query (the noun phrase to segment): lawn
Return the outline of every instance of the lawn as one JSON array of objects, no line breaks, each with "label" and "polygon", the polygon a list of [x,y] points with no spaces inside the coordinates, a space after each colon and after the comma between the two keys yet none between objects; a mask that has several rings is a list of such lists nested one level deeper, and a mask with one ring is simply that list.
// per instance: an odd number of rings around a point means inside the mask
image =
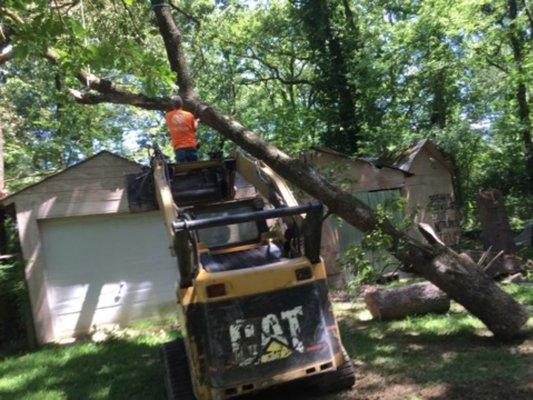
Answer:
[{"label": "lawn", "polygon": [[[357,384],[351,392],[327,396],[323,400],[372,399],[401,399],[405,400],[426,399],[533,399],[533,325],[530,318],[525,341],[503,345],[494,341],[481,323],[469,315],[456,304],[447,315],[438,316],[432,315],[391,322],[373,322],[361,301],[351,303],[335,303],[345,344],[356,365],[358,377]],[[5,350],[0,355],[0,399],[26,400],[51,399],[163,399],[162,369],[159,360],[158,345],[176,336],[175,320],[139,322],[100,343],[77,343],[63,346],[51,345],[22,355]],[[510,285],[505,288],[533,312],[533,286]],[[306,392],[298,398],[308,398],[311,394]],[[291,400],[296,400],[298,396],[290,395]],[[278,393],[277,398],[287,398]]]}]

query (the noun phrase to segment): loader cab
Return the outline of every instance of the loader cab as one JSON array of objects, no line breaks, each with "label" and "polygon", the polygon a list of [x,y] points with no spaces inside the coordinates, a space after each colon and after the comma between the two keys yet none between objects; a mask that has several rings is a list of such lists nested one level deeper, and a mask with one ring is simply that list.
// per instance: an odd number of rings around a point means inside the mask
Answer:
[{"label": "loader cab", "polygon": [[[168,399],[209,400],[228,399],[304,379],[325,389],[352,387],[354,380],[352,366],[344,351],[328,294],[325,268],[320,256],[320,238],[323,208],[319,203],[297,204],[285,183],[265,166],[250,158],[237,154],[236,159],[193,163],[173,166],[156,159],[152,166],[155,195],[165,220],[180,273],[178,288],[178,306],[183,339],[164,345],[163,351]],[[243,196],[234,181],[237,174],[257,189],[253,196]]]},{"label": "loader cab", "polygon": [[[279,261],[284,258],[283,249],[281,242],[283,238],[271,233],[270,228],[265,220],[241,222],[240,223],[217,226],[196,231],[196,236],[199,252],[199,265],[209,273],[229,271],[260,266]],[[195,211],[197,219],[203,219],[215,217],[226,217],[246,213],[252,213],[264,210],[264,203],[261,198],[257,197],[227,202],[208,207],[203,207]]]}]

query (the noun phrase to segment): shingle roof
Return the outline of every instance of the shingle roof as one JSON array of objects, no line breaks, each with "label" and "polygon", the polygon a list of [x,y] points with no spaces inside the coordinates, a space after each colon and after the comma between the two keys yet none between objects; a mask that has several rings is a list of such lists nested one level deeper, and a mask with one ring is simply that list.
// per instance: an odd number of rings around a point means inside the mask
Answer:
[{"label": "shingle roof", "polygon": [[121,156],[106,150],[104,150],[88,158],[70,166],[62,170],[47,176],[41,180],[37,182],[31,184],[15,192],[8,195],[0,200],[0,204],[3,204],[14,196],[31,188],[41,184],[63,173],[79,166],[88,162],[89,161],[106,154],[137,165],[141,165],[140,164]]},{"label": "shingle roof", "polygon": [[438,161],[452,174],[453,172],[453,164],[450,162],[430,139],[423,139],[408,147],[400,150],[393,153],[380,156],[376,163],[385,166],[391,166],[406,172],[410,172],[414,161],[419,154],[423,150],[427,151],[430,155]]}]

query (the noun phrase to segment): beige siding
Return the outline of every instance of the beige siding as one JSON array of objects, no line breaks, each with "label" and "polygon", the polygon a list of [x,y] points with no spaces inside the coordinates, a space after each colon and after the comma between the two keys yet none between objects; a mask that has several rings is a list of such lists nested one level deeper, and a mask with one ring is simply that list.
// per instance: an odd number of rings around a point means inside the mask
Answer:
[{"label": "beige siding", "polygon": [[159,211],[136,214],[128,214],[40,220],[39,226],[42,239],[50,306],[54,320],[54,339],[88,334],[92,330],[116,325],[123,326],[136,319],[167,315],[176,312],[176,284],[178,280],[177,258],[170,256],[164,222]]},{"label": "beige siding", "polygon": [[28,285],[37,337],[40,342],[50,341],[54,338],[52,314],[50,308],[50,300],[48,296],[48,285],[42,248],[42,244],[37,221],[50,218],[80,216],[128,212],[127,195],[125,191],[124,178],[126,174],[140,172],[141,167],[134,163],[108,153],[104,152],[87,161],[49,178],[12,196],[5,201],[4,205],[15,204],[20,241],[23,255],[26,265],[25,272]]},{"label": "beige siding", "polygon": [[428,223],[432,225],[444,241],[448,244],[456,244],[459,239],[458,217],[455,205],[455,198],[451,176],[448,170],[438,161],[434,159],[423,150],[417,156],[413,163],[409,172],[415,174],[407,178],[404,193],[408,200],[408,208],[410,212],[416,212],[416,221]]},{"label": "beige siding", "polygon": [[357,192],[399,188],[404,186],[405,182],[405,174],[398,170],[390,168],[377,168],[372,164],[363,160],[351,159],[323,152],[310,152],[304,157],[307,161],[325,176],[332,179],[335,183],[345,187],[349,187],[350,191]]}]

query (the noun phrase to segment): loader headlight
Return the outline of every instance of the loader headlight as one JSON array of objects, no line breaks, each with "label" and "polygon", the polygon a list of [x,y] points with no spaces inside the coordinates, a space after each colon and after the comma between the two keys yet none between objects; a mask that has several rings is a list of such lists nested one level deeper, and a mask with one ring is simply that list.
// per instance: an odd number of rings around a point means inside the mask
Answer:
[{"label": "loader headlight", "polygon": [[225,285],[224,283],[221,283],[217,284],[213,284],[206,287],[207,296],[208,298],[221,297],[226,295],[227,294]]},{"label": "loader headlight", "polygon": [[302,268],[295,270],[295,273],[297,281],[307,280],[312,278],[313,276],[312,271],[310,267],[306,267]]}]

